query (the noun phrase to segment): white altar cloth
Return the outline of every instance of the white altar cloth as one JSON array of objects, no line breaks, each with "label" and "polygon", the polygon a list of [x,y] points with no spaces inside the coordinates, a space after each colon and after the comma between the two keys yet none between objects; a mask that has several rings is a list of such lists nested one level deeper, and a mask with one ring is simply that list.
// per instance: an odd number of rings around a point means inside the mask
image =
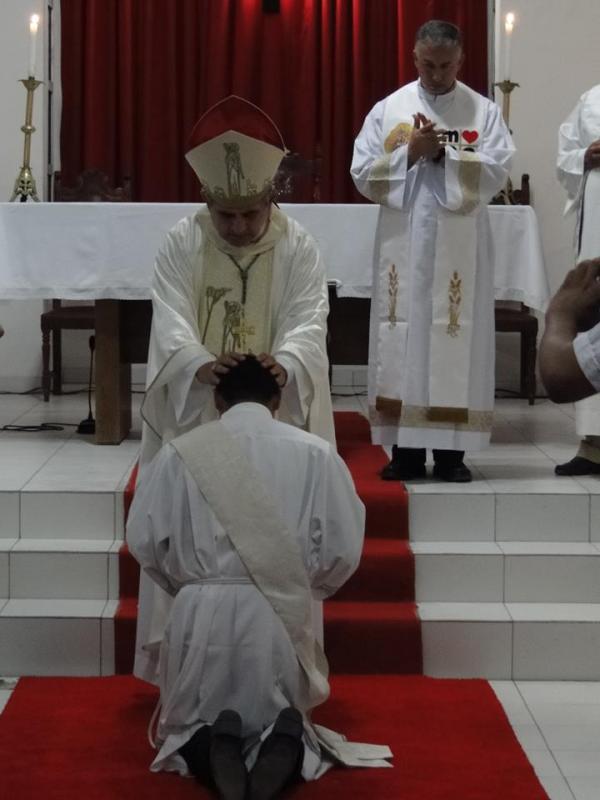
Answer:
[{"label": "white altar cloth", "polygon": [[[0,299],[61,298],[74,300],[95,299],[149,299],[154,257],[166,233],[180,219],[198,209],[194,204],[114,203],[0,203]],[[282,210],[300,222],[318,241],[326,265],[328,279],[337,283],[339,297],[370,297],[372,259],[378,207],[370,204],[282,204]],[[489,206],[494,252],[496,299],[520,301],[537,310],[544,310],[550,296],[535,211],[528,206]]]}]

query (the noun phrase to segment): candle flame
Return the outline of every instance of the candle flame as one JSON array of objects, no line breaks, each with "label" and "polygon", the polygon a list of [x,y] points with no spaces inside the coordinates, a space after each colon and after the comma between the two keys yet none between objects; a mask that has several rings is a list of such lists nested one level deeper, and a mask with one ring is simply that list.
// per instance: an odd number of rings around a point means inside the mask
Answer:
[{"label": "candle flame", "polygon": [[515,20],[515,15],[512,11],[506,14],[505,21],[505,29],[508,34],[513,31]]},{"label": "candle flame", "polygon": [[39,20],[40,19],[38,14],[33,14],[30,18],[30,32],[33,33],[37,33],[38,28]]}]

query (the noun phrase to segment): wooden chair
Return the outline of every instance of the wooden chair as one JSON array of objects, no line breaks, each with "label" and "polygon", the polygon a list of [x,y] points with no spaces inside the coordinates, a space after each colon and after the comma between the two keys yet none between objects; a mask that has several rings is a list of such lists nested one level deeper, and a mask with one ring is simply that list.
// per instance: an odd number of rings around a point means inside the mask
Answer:
[{"label": "wooden chair", "polygon": [[[520,351],[520,396],[528,399],[529,405],[534,405],[536,393],[536,370],[538,319],[524,303],[513,303],[498,301],[495,308],[495,327],[497,332],[517,333],[521,336]],[[493,204],[530,205],[530,187],[528,174],[522,174],[521,187],[513,190],[512,187],[494,198]]]},{"label": "wooden chair", "polygon": [[[49,400],[52,377],[52,393],[62,394],[62,349],[61,334],[62,330],[95,330],[95,305],[63,305],[60,299],[52,299],[52,308],[41,315],[43,373],[42,378],[43,400]],[[122,187],[110,188],[107,176],[99,170],[89,169],[81,173],[74,187],[63,187],[59,171],[54,174],[54,200],[58,202],[129,202],[131,198],[131,188],[129,179],[125,179]],[[50,371],[50,359],[52,349],[52,369]],[[52,348],[50,346],[50,335],[52,335]]]}]

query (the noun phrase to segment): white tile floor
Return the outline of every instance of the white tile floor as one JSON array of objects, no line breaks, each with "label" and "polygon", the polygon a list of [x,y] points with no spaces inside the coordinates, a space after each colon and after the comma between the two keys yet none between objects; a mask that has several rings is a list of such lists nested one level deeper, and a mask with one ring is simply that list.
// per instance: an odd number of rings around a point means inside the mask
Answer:
[{"label": "white tile floor", "polygon": [[[522,400],[504,400],[497,403],[497,416],[491,448],[467,458],[476,478],[469,486],[450,485],[427,481],[411,484],[412,524],[427,532],[420,542],[420,553],[436,555],[436,547],[427,542],[454,540],[455,551],[485,559],[500,552],[517,558],[536,554],[536,531],[522,530],[521,545],[502,545],[502,530],[513,531],[533,503],[544,512],[548,534],[557,542],[556,555],[581,555],[594,545],[576,543],[600,541],[600,479],[556,479],[553,474],[554,464],[573,456],[575,441],[572,409],[538,401],[532,409]],[[35,501],[44,493],[55,493],[68,481],[68,493],[80,493],[85,509],[85,524],[63,534],[80,540],[80,553],[99,557],[111,549],[96,543],[98,529],[104,530],[111,513],[119,521],[119,508],[105,509],[102,497],[121,490],[139,446],[139,417],[136,412],[132,437],[118,448],[96,447],[88,438],[78,436],[71,427],[55,432],[33,433],[0,432],[0,543],[0,586],[3,579],[3,554],[12,549],[20,535],[35,538],[34,549],[44,553],[44,539],[50,535]],[[523,747],[552,800],[600,800],[600,682],[500,681],[491,682]],[[34,424],[44,421],[76,423],[88,414],[85,395],[67,395],[44,405],[38,397],[0,396],[0,424]],[[473,621],[490,618],[499,628],[507,627],[511,619],[522,619],[522,647],[530,644],[526,630],[528,603],[489,604],[483,612],[478,602],[460,604],[460,620],[471,607]],[[334,397],[336,410],[366,411],[365,396]],[[444,514],[445,536],[436,535],[436,500],[445,495]],[[579,620],[587,608],[590,623],[598,620],[598,607],[573,603],[572,612]],[[89,605],[89,614],[102,616],[100,624],[110,621],[108,611],[95,609],[105,601],[90,599],[79,602]],[[569,608],[545,604],[549,622],[556,626]],[[15,681],[0,679],[0,712],[8,700]],[[437,606],[452,620],[453,604],[430,602],[426,610],[435,620]],[[48,602],[48,615],[60,617],[58,604],[70,601],[56,600]],[[3,605],[20,604],[21,625],[29,599],[14,599]],[[468,493],[470,521],[466,531],[462,494]],[[90,651],[97,649],[105,639],[100,634],[89,641]],[[448,495],[456,492],[456,517],[453,521]],[[532,603],[530,612],[539,618],[540,604]],[[591,658],[600,659],[600,646],[590,652]],[[19,531],[25,512],[28,530]],[[114,524],[114,538],[119,539],[123,532]],[[133,405],[137,412],[140,396],[136,394]],[[528,569],[525,560],[513,566]]]}]

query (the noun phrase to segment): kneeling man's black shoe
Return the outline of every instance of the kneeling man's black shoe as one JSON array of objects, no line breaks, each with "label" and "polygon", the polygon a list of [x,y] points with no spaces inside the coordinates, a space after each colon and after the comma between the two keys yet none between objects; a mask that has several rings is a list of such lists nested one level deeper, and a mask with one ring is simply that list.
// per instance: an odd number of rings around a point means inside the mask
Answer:
[{"label": "kneeling man's black shoe", "polygon": [[179,749],[179,752],[184,759],[192,775],[200,781],[206,784],[210,782],[209,753],[211,737],[211,725],[204,725],[196,731],[192,737]]},{"label": "kneeling man's black shoe", "polygon": [[464,483],[472,481],[472,475],[470,470],[464,463],[460,462],[461,463],[447,464],[434,463],[433,473],[433,477],[443,481]]},{"label": "kneeling man's black shoe", "polygon": [[223,710],[212,725],[209,755],[210,771],[213,783],[220,800],[242,800],[246,797],[247,779],[247,772],[242,752],[242,722],[238,713],[231,710]]},{"label": "kneeling man's black shoe", "polygon": [[279,797],[282,791],[292,783],[300,778],[304,755],[303,732],[303,720],[300,711],[290,707],[282,710],[279,715],[272,731],[262,744],[255,764],[250,773],[248,800],[273,800]]}]

